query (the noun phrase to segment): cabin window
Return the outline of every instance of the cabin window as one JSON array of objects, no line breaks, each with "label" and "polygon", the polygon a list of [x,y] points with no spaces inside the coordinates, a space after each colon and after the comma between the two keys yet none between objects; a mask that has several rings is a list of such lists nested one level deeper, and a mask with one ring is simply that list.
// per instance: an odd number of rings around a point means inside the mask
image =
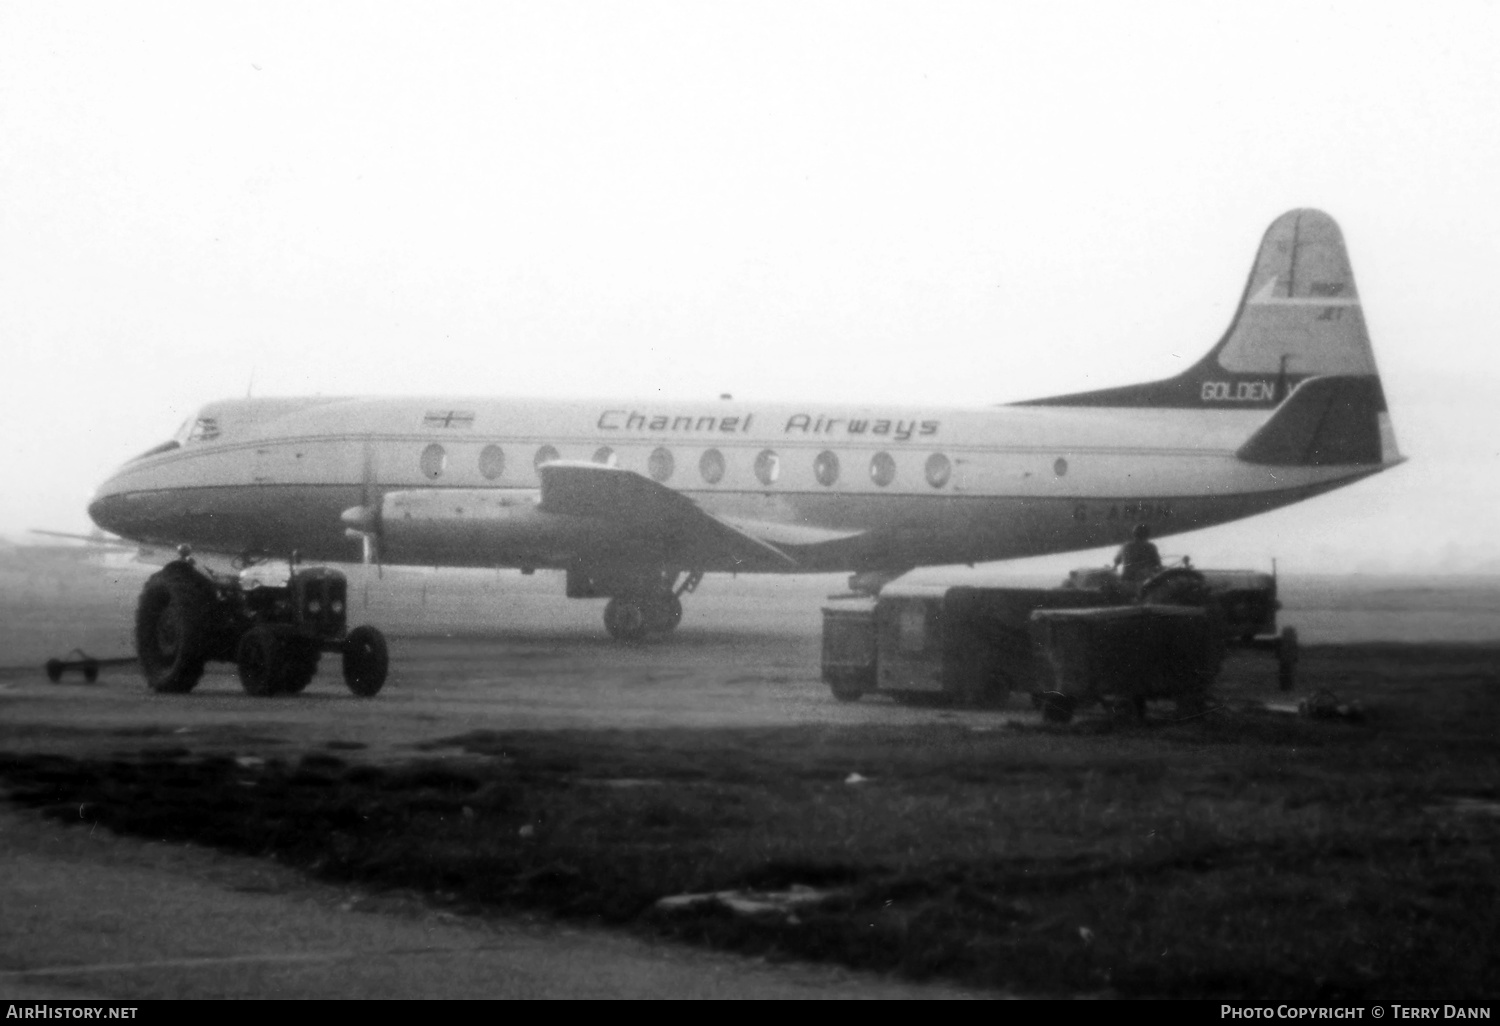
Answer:
[{"label": "cabin window", "polygon": [[533,462],[534,468],[540,468],[543,464],[555,461],[560,457],[558,451],[553,445],[544,445],[539,448],[536,453]]},{"label": "cabin window", "polygon": [[1053,467],[1055,476],[1062,477],[1066,475],[1069,467],[1068,462],[1065,458],[1060,457],[1054,462]]},{"label": "cabin window", "polygon": [[607,466],[613,467],[617,465],[617,455],[611,447],[607,446],[602,446],[595,451],[592,458],[593,462]]},{"label": "cabin window", "polygon": [[925,476],[928,483],[935,488],[940,488],[947,484],[951,475],[951,463],[947,456],[940,453],[933,453],[927,460],[925,466]]},{"label": "cabin window", "polygon": [[839,461],[835,453],[826,450],[818,454],[814,461],[814,474],[817,481],[822,485],[826,487],[832,486],[838,479],[839,473]]},{"label": "cabin window", "polygon": [[709,449],[703,453],[699,463],[700,473],[704,481],[710,484],[718,484],[723,478],[726,471],[726,465],[725,458],[718,449]]},{"label": "cabin window", "polygon": [[491,444],[484,447],[479,454],[479,468],[482,476],[488,480],[493,480],[498,478],[504,473],[505,459],[503,450],[500,446]]},{"label": "cabin window", "polygon": [[883,487],[890,485],[894,480],[896,473],[896,464],[892,456],[885,452],[878,452],[871,459],[869,471],[871,479],[876,485]]},{"label": "cabin window", "polygon": [[423,450],[419,461],[421,470],[424,476],[431,480],[435,480],[441,476],[447,467],[447,456],[443,446],[436,444],[430,444]]},{"label": "cabin window", "polygon": [[220,430],[217,418],[201,417],[196,419],[187,439],[188,442],[206,442],[216,440],[220,434]]},{"label": "cabin window", "polygon": [[675,461],[671,451],[663,447],[657,447],[648,458],[648,472],[653,479],[659,482],[666,482],[672,475],[675,468]]},{"label": "cabin window", "polygon": [[754,465],[754,472],[757,479],[765,486],[769,486],[775,483],[779,477],[780,463],[778,455],[772,450],[767,449],[760,452],[756,458]]}]

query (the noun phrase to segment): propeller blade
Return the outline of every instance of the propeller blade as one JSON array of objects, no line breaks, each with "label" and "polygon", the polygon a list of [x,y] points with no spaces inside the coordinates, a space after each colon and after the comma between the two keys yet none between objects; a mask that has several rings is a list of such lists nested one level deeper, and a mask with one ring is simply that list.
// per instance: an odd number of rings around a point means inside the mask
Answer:
[{"label": "propeller blade", "polygon": [[373,561],[379,577],[383,578],[382,550],[383,546],[380,498],[376,477],[374,452],[371,440],[368,436],[365,441],[361,485],[361,504],[344,510],[340,519],[346,526],[345,536],[360,539],[362,562],[367,568]]},{"label": "propeller blade", "polygon": [[377,485],[376,455],[371,436],[367,435],[364,441],[364,454],[362,480],[362,504],[367,513],[368,524],[363,555],[366,566],[373,560],[377,570],[377,577],[383,580],[383,565],[382,561],[383,545],[380,498]]}]

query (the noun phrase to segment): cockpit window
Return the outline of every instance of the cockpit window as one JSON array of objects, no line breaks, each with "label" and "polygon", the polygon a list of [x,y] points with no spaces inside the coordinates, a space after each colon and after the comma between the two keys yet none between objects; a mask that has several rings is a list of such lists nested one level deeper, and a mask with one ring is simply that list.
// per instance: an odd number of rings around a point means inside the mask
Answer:
[{"label": "cockpit window", "polygon": [[130,462],[135,462],[176,449],[180,447],[180,443],[175,439],[157,445],[133,458]]},{"label": "cockpit window", "polygon": [[213,441],[219,438],[221,433],[218,417],[200,416],[190,418],[183,423],[173,437],[175,442],[184,445],[194,443]]}]

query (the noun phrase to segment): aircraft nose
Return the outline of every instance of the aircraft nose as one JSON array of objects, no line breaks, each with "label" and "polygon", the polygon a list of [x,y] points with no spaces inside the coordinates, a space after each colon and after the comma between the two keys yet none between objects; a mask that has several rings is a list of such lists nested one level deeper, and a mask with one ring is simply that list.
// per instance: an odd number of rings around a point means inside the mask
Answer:
[{"label": "aircraft nose", "polygon": [[113,475],[100,485],[88,506],[88,513],[91,520],[101,529],[123,537],[130,537],[133,518],[128,513],[126,496],[118,480],[118,475]]},{"label": "aircraft nose", "polygon": [[121,499],[118,495],[108,495],[101,492],[89,504],[88,513],[91,520],[101,529],[116,534],[122,534],[119,528]]}]

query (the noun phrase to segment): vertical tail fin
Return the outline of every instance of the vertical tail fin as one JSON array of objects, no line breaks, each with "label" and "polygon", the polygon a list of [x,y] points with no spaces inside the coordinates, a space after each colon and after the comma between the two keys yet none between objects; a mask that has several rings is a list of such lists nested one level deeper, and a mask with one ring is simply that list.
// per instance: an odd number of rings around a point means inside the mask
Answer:
[{"label": "vertical tail fin", "polygon": [[1239,308],[1225,336],[1197,363],[1176,378],[1032,401],[1024,405],[1193,408],[1204,409],[1269,409],[1281,403],[1298,383],[1318,375],[1360,378],[1380,414],[1385,412],[1385,403],[1360,303],[1341,232],[1332,218],[1318,210],[1302,209],[1283,214],[1268,228],[1257,253]]}]

